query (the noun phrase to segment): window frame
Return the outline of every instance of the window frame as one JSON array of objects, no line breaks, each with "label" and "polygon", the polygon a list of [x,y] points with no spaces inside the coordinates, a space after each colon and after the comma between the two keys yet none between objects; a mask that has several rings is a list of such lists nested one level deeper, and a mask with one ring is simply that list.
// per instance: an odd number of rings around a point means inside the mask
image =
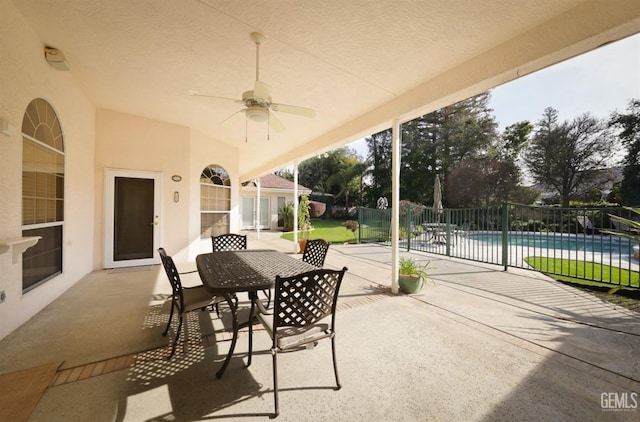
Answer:
[{"label": "window frame", "polygon": [[66,154],[64,150],[64,137],[58,116],[53,107],[46,99],[36,98],[26,106],[22,124],[22,180],[21,193],[22,197],[21,216],[22,220],[21,229],[23,237],[37,235],[43,237],[36,245],[22,254],[22,288],[23,294],[32,290],[63,273],[64,237],[65,214],[64,210],[65,196],[65,168]]}]

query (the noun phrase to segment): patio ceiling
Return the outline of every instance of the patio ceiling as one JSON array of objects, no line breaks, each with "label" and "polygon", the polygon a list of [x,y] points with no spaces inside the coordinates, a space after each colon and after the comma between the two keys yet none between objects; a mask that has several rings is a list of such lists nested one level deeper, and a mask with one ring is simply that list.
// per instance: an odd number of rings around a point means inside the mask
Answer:
[{"label": "patio ceiling", "polygon": [[[390,127],[392,119],[407,120],[557,62],[640,31],[640,1],[525,0],[453,1],[444,0],[248,1],[185,0],[179,1],[138,0],[82,1],[58,0],[15,0],[15,5],[40,35],[44,44],[60,49],[68,59],[72,76],[97,107],[187,126],[240,150],[240,179],[245,180],[290,163]],[[190,97],[185,93],[191,89],[207,94],[236,98],[252,88],[255,77],[255,48],[248,35],[258,30],[267,37],[260,50],[260,79],[272,86],[273,102],[311,107],[317,112],[314,119],[277,113],[287,130],[266,138],[266,124],[249,124],[247,143],[243,119],[222,127],[219,122],[241,108],[236,104]]]}]

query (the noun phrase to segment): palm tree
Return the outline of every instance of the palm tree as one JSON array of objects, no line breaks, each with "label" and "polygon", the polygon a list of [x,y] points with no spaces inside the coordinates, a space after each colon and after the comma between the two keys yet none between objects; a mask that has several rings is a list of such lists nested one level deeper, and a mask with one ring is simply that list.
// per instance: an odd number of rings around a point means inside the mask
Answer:
[{"label": "palm tree", "polygon": [[348,159],[343,165],[338,172],[333,174],[325,181],[328,188],[338,187],[339,191],[336,196],[339,197],[344,195],[345,199],[345,207],[349,209],[349,197],[352,189],[357,189],[361,176],[367,168],[367,164],[363,162],[360,162],[355,159]]}]

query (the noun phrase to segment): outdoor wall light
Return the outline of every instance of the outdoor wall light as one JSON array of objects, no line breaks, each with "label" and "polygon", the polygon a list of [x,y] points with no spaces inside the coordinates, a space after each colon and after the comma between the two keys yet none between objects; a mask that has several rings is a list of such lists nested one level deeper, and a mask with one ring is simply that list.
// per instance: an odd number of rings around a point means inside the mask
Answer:
[{"label": "outdoor wall light", "polygon": [[54,69],[62,71],[69,71],[70,69],[69,64],[68,64],[64,55],[60,50],[53,48],[49,47],[45,47],[44,50],[45,58],[47,61]]}]

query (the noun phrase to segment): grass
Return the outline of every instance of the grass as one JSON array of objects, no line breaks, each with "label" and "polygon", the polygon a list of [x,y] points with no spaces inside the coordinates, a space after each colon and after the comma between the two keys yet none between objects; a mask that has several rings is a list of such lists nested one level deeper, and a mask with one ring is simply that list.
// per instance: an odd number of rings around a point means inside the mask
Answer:
[{"label": "grass", "polygon": [[[316,239],[321,238],[330,243],[334,243],[339,244],[356,241],[357,231],[355,234],[349,230],[348,230],[341,224],[345,221],[339,220],[330,220],[312,219],[311,223],[314,229],[309,234],[309,239]],[[293,233],[284,233],[281,237],[288,240],[293,240]],[[301,235],[299,232],[299,238]]]},{"label": "grass", "polygon": [[[640,290],[638,290],[640,274],[636,272],[591,262],[578,262],[564,259],[540,257],[526,257],[525,261],[537,270],[552,278],[594,295],[599,298],[634,311],[640,312]],[[586,280],[578,277],[582,277],[600,281]]]},{"label": "grass", "polygon": [[640,274],[637,272],[592,262],[571,260],[557,258],[537,257],[528,257],[523,260],[537,270],[560,281],[565,281],[589,285],[600,286],[607,286],[611,287],[612,284],[616,286],[640,287]]}]

